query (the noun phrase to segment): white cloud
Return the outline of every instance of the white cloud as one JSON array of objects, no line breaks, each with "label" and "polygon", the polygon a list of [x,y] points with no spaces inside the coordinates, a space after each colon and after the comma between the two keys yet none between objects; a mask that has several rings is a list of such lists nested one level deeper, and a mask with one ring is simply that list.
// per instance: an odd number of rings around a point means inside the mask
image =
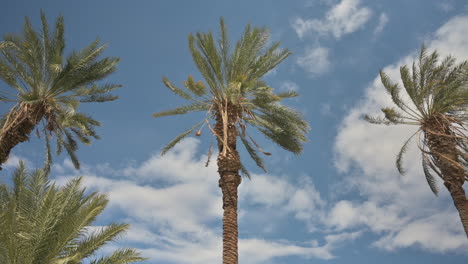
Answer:
[{"label": "white cloud", "polygon": [[375,36],[381,33],[389,21],[388,15],[386,13],[382,13],[379,17],[379,19],[378,24],[374,30],[374,36]]},{"label": "white cloud", "polygon": [[297,59],[296,63],[307,72],[314,76],[320,75],[326,73],[331,68],[331,64],[329,60],[329,49],[319,46],[317,47],[308,47],[305,52],[305,54]]},{"label": "white cloud", "polygon": [[453,10],[454,9],[454,5],[453,1],[449,0],[443,0],[438,3],[438,9],[439,7],[442,11],[447,12],[449,12]]},{"label": "white cloud", "polygon": [[[222,249],[221,229],[220,227],[222,215],[221,193],[218,186],[218,177],[215,166],[204,167],[206,157],[196,155],[200,141],[193,138],[188,138],[180,143],[170,152],[164,156],[154,155],[142,163],[123,168],[112,168],[107,176],[104,172],[107,165],[99,165],[94,168],[89,167],[79,172],[68,165],[66,160],[63,165],[57,165],[55,172],[66,176],[60,176],[57,181],[62,184],[69,176],[80,175],[84,177],[84,184],[90,189],[107,193],[110,201],[109,206],[102,218],[129,223],[133,226],[117,245],[135,247],[153,262],[184,263],[191,263],[195,264],[220,262]],[[323,210],[325,203],[311,181],[303,175],[297,184],[289,182],[286,177],[272,175],[254,174],[251,181],[245,180],[240,186],[240,213],[250,221],[255,218],[255,214],[260,209],[267,212],[257,219],[255,224],[262,225],[276,213],[280,212],[284,217],[306,222],[309,226],[309,230],[313,230],[313,223],[318,223],[314,216]],[[338,231],[325,237],[321,243],[313,239],[304,242],[290,241],[286,239],[268,240],[252,237],[240,237],[239,242],[240,258],[242,263],[250,264],[271,263],[277,258],[291,256],[326,259],[334,258],[333,251],[347,241],[355,239],[361,234],[354,232]],[[269,232],[275,231],[272,225]]]},{"label": "white cloud", "polygon": [[360,0],[341,0],[341,2],[332,7],[326,14],[324,18],[320,20],[318,19],[308,19],[296,18],[292,25],[298,36],[302,38],[311,31],[325,35],[333,35],[336,39],[340,39],[344,35],[352,33],[362,28],[372,15],[372,12],[369,8],[360,6]]},{"label": "white cloud", "polygon": [[302,39],[305,35],[307,33],[311,30],[312,24],[311,22],[316,20],[304,20],[301,18],[296,18],[292,24],[292,26],[299,38]]},{"label": "white cloud", "polygon": [[299,91],[299,87],[296,82],[290,81],[286,81],[282,83],[279,89],[281,91],[295,91],[295,92]]},{"label": "white cloud", "polygon": [[[357,190],[361,196],[361,200],[351,201],[343,200],[334,205],[328,215],[329,225],[337,230],[345,230],[357,228],[366,228],[380,236],[372,245],[387,250],[393,250],[406,247],[418,247],[434,252],[443,252],[452,251],[467,252],[468,244],[457,213],[446,190],[442,185],[440,198],[435,197],[429,189],[421,169],[419,150],[414,145],[409,149],[405,160],[407,175],[399,176],[395,166],[396,155],[404,141],[415,131],[417,127],[403,126],[380,126],[367,123],[360,118],[364,114],[379,115],[379,108],[392,105],[391,100],[377,77],[366,90],[364,98],[354,107],[344,119],[339,129],[335,145],[336,160],[335,165],[339,171],[352,175],[344,180],[344,184],[353,186],[353,190]],[[468,42],[468,17],[454,17],[435,32],[433,39],[428,41],[429,50],[437,49],[444,56],[450,53],[461,59],[468,57],[466,49]],[[383,69],[394,80],[399,80],[399,66],[411,63],[416,58],[414,53]]]},{"label": "white cloud", "polygon": [[[360,236],[361,232],[353,232],[351,233],[344,233],[333,235],[329,235],[325,237],[325,243],[321,246],[317,246],[318,242],[316,241],[311,241],[306,245],[301,246],[283,242],[274,242],[258,239],[249,239],[240,241],[239,250],[241,255],[240,260],[241,263],[253,264],[266,263],[271,263],[271,259],[278,257],[291,256],[301,256],[305,258],[316,258],[328,260],[336,257],[330,253],[331,251],[339,246],[343,243],[354,240]],[[258,254],[259,250],[263,254]]]},{"label": "white cloud", "polygon": [[251,204],[258,204],[271,207],[272,206],[281,206],[285,204],[290,197],[291,194],[295,191],[295,187],[287,182],[285,179],[283,179],[269,175],[259,175],[255,174],[249,182],[241,185],[239,191],[243,194],[239,199],[244,199]]},{"label": "white cloud", "polygon": [[460,60],[468,59],[468,49],[465,48],[468,46],[468,16],[459,16],[452,19],[446,23],[436,31],[435,35],[435,39],[431,43],[431,48],[436,49],[442,54],[446,55],[451,54]]},{"label": "white cloud", "polygon": [[2,165],[2,169],[13,169],[18,167],[21,160],[22,161],[29,167],[29,166],[31,163],[28,159],[12,154],[10,154],[6,162]]},{"label": "white cloud", "polygon": [[393,232],[388,235],[384,236],[374,243],[374,246],[388,250],[395,250],[399,248],[414,246],[419,246],[429,251],[444,252],[449,252],[457,249],[465,253],[468,245],[466,241],[466,236],[460,234],[460,228],[453,223],[458,220],[458,214],[453,212],[441,212],[429,216],[412,221],[402,226],[398,232]]}]

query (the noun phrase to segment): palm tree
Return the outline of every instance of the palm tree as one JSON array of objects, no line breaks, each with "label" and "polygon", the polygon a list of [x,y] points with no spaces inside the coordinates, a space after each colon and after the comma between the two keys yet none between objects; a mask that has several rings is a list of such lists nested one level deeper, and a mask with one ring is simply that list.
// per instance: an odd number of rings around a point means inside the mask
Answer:
[{"label": "palm tree", "polygon": [[190,102],[190,104],[175,109],[153,114],[154,117],[177,115],[200,111],[206,112],[206,118],[174,139],[162,151],[163,155],[182,139],[197,130],[196,135],[200,137],[202,128],[205,124],[216,139],[219,153],[217,159],[218,171],[220,176],[219,183],[223,196],[223,263],[228,264],[238,263],[237,188],[241,182],[240,171],[249,176],[247,171],[241,162],[237,146],[237,139],[240,138],[247,151],[258,166],[266,171],[264,164],[258,152],[262,152],[267,155],[272,155],[263,151],[247,132],[249,126],[256,129],[283,148],[296,154],[302,151],[309,127],[300,114],[287,106],[280,104],[281,99],[298,96],[297,92],[291,91],[276,94],[261,78],[291,54],[288,50],[279,50],[279,41],[266,48],[269,38],[269,32],[264,28],[252,28],[249,24],[245,29],[241,39],[236,44],[234,50],[230,51],[226,28],[222,17],[220,23],[220,39],[216,45],[212,33],[198,33],[194,36],[189,34],[189,46],[193,60],[208,85],[208,90],[202,81],[196,82],[192,76],[188,76],[187,82],[183,82],[185,90],[174,86],[167,78],[163,76],[163,83],[174,93]]},{"label": "palm tree", "polygon": [[439,54],[435,51],[429,55],[423,45],[419,54],[418,65],[414,61],[411,69],[407,66],[400,67],[401,80],[410,102],[403,100],[401,96],[401,88],[399,84],[391,82],[389,78],[384,72],[380,71],[381,81],[395,104],[400,109],[390,108],[382,108],[385,118],[377,118],[365,116],[366,120],[372,123],[391,125],[400,124],[418,125],[419,129],[405,142],[397,156],[396,165],[398,170],[401,174],[405,173],[402,163],[402,158],[410,142],[417,134],[420,140],[418,144],[422,157],[422,168],[431,190],[437,195],[438,191],[434,175],[439,176],[450,193],[455,206],[458,211],[465,231],[468,237],[468,201],[463,188],[464,181],[468,181],[468,167],[466,127],[467,118],[468,90],[467,68],[468,62],[456,64],[454,58],[449,56],[439,63]]},{"label": "palm tree", "polygon": [[32,264],[36,263],[53,264],[79,264],[86,260],[90,263],[99,264],[132,263],[144,259],[133,249],[119,249],[107,256],[92,260],[93,254],[103,246],[116,238],[129,228],[129,224],[118,224],[114,223],[90,233],[91,225],[105,208],[108,202],[105,195],[94,192],[89,194],[85,194],[85,189],[80,186],[81,178],[70,179],[63,187],[57,187],[49,181],[47,171],[42,169],[28,172],[22,162],[13,174],[13,182],[14,186],[10,188],[4,184],[0,185],[0,264]]},{"label": "palm tree", "polygon": [[44,13],[41,10],[42,31],[38,32],[34,30],[28,18],[26,18],[23,34],[19,36],[10,34],[4,36],[4,40],[0,42],[0,79],[13,88],[15,92],[0,91],[0,101],[14,103],[10,111],[4,115],[0,123],[0,165],[7,161],[10,151],[18,144],[28,140],[31,133],[36,127],[37,136],[44,135],[47,147],[47,158],[51,161],[50,140],[54,133],[56,137],[57,155],[61,152],[63,148],[67,151],[76,168],[79,168],[79,162],[75,154],[78,146],[75,137],[80,141],[89,145],[92,137],[99,138],[93,128],[101,124],[89,116],[77,111],[81,102],[101,102],[114,100],[118,97],[108,93],[122,85],[111,84],[97,84],[96,82],[104,78],[115,71],[119,59],[110,57],[98,60],[99,55],[104,51],[106,45],[100,45],[98,39],[79,52],[73,52],[65,60],[63,56],[65,46],[63,16],[59,16],[55,24],[55,32],[49,32],[49,27]]}]

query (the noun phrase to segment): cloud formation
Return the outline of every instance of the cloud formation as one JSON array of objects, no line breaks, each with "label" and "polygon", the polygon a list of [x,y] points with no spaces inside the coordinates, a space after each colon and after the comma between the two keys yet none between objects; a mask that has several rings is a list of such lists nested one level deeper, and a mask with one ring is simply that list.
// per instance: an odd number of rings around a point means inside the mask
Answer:
[{"label": "cloud formation", "polygon": [[314,32],[326,36],[330,35],[339,40],[343,36],[356,31],[363,27],[365,23],[369,20],[372,15],[372,11],[367,7],[363,7],[360,0],[341,0],[341,2],[332,7],[326,14],[324,18],[320,19],[308,19],[296,18],[292,25],[299,38],[302,38],[310,32]]},{"label": "cloud formation", "polygon": [[307,72],[312,76],[317,76],[328,72],[331,67],[331,64],[329,58],[329,49],[324,47],[319,46],[317,47],[308,47],[305,51],[304,55],[297,58],[296,62],[303,70]]},{"label": "cloud formation", "polygon": [[281,91],[295,91],[295,92],[299,91],[299,87],[296,82],[290,81],[286,81],[282,83],[279,89]]},{"label": "cloud formation", "polygon": [[381,13],[381,15],[379,17],[378,23],[375,29],[374,30],[374,36],[375,36],[381,33],[389,21],[388,15],[384,12],[385,13]]},{"label": "cloud formation", "polygon": [[[119,244],[136,247],[153,262],[186,263],[216,263],[221,261],[221,229],[222,207],[217,172],[214,164],[207,168],[203,167],[207,157],[197,155],[199,141],[193,138],[188,138],[180,143],[170,152],[164,156],[154,155],[140,164],[123,168],[101,169],[106,166],[87,167],[79,174],[66,163],[54,166],[54,172],[63,175],[58,177],[58,181],[64,183],[69,176],[83,175],[85,184],[88,188],[108,193],[110,201],[109,207],[104,214],[104,218],[131,223],[132,228]],[[287,218],[313,223],[314,211],[322,211],[325,204],[310,180],[304,176],[299,185],[288,182],[287,178],[273,175],[254,174],[251,181],[244,181],[240,187],[240,223],[246,216],[250,224],[262,225],[276,212]],[[328,233],[320,244],[312,235],[310,240],[299,243],[295,241],[262,239],[257,237],[240,237],[239,243],[241,262],[249,264],[272,263],[279,258],[289,256],[308,258],[330,259],[334,257],[333,250],[342,246],[345,241],[357,239],[362,232],[357,231]],[[255,219],[259,210],[266,213]],[[308,231],[314,230],[314,225],[310,224]]]}]

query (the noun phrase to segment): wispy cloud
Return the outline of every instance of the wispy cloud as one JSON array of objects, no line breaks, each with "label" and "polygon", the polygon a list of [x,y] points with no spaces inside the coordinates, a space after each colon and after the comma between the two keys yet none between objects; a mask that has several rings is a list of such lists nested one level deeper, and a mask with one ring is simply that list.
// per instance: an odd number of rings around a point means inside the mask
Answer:
[{"label": "wispy cloud", "polygon": [[331,8],[322,19],[308,19],[296,18],[292,24],[295,31],[299,38],[302,38],[310,32],[314,32],[323,35],[331,35],[337,39],[339,39],[343,36],[351,33],[363,27],[365,23],[369,20],[372,15],[372,11],[367,7],[362,7],[360,1],[361,0],[343,0]]},{"label": "wispy cloud", "polygon": [[438,3],[438,9],[439,7],[442,11],[446,12],[449,12],[453,10],[454,8],[454,4],[452,0],[443,0]]},{"label": "wispy cloud", "polygon": [[332,116],[333,114],[331,107],[331,104],[327,103],[322,103],[320,106],[320,114],[323,116]]},{"label": "wispy cloud", "polygon": [[314,47],[310,47],[306,48],[305,53],[296,60],[296,62],[303,70],[307,72],[312,76],[316,76],[321,75],[329,71],[331,67],[329,56],[329,49],[321,46]]},{"label": "wispy cloud", "polygon": [[22,161],[29,167],[31,164],[31,163],[27,158],[15,155],[16,154],[10,154],[7,161],[2,165],[2,168],[5,169],[12,169],[18,167],[19,164],[21,160]]},{"label": "wispy cloud", "polygon": [[282,83],[279,89],[281,91],[299,91],[299,87],[298,84],[292,81],[286,81]]},{"label": "wispy cloud", "polygon": [[386,13],[382,13],[379,17],[379,20],[377,25],[375,29],[374,30],[374,37],[381,33],[389,21],[388,15]]}]

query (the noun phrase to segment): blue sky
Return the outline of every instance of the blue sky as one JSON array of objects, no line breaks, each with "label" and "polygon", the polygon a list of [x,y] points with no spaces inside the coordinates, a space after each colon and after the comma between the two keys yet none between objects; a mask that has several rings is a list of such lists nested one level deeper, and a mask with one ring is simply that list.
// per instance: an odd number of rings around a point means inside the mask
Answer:
[{"label": "blue sky", "polygon": [[[112,103],[83,105],[81,109],[103,122],[98,131],[102,138],[89,146],[81,146],[78,155],[84,165],[81,171],[75,171],[65,156],[56,157],[52,176],[60,181],[78,175],[84,176],[88,188],[108,193],[111,203],[96,225],[102,225],[114,221],[132,223],[132,229],[116,243],[106,247],[127,246],[136,247],[151,259],[146,263],[221,263],[221,198],[215,165],[204,168],[210,138],[206,135],[200,138],[190,137],[162,158],[159,150],[178,133],[191,126],[200,115],[155,119],[150,114],[184,103],[166,89],[160,80],[163,74],[179,85],[190,74],[201,79],[188,52],[187,35],[199,31],[218,31],[219,16],[225,17],[231,41],[236,41],[247,23],[270,28],[273,41],[281,41],[281,45],[294,53],[264,79],[277,90],[296,89],[302,96],[287,103],[303,112],[312,128],[303,156],[294,156],[258,137],[258,141],[273,155],[265,159],[270,173],[264,174],[247,162],[253,173],[252,180],[244,179],[240,187],[240,263],[250,264],[357,263],[465,263],[468,256],[468,242],[447,192],[443,187],[439,199],[432,194],[421,171],[419,157],[415,148],[410,149],[406,160],[407,176],[399,176],[394,165],[395,156],[404,140],[414,131],[414,127],[383,127],[367,124],[359,118],[364,113],[378,113],[379,108],[391,103],[377,77],[380,68],[397,80],[399,66],[411,62],[423,42],[444,55],[451,54],[461,59],[468,59],[468,4],[461,0],[366,1],[362,0],[229,1],[32,1],[15,0],[3,3],[0,13],[0,34],[19,33],[27,15],[39,29],[39,9],[43,9],[51,22],[61,13],[65,18],[66,52],[82,48],[98,37],[109,45],[105,52],[105,56],[117,56],[122,59],[117,72],[106,80],[125,85],[117,93],[121,98]],[[39,166],[43,160],[44,146],[36,138],[14,149],[4,175],[13,168],[18,159],[26,159],[31,166]],[[9,89],[4,83],[0,83],[0,90]],[[0,105],[0,111],[6,111],[7,105]]]}]

